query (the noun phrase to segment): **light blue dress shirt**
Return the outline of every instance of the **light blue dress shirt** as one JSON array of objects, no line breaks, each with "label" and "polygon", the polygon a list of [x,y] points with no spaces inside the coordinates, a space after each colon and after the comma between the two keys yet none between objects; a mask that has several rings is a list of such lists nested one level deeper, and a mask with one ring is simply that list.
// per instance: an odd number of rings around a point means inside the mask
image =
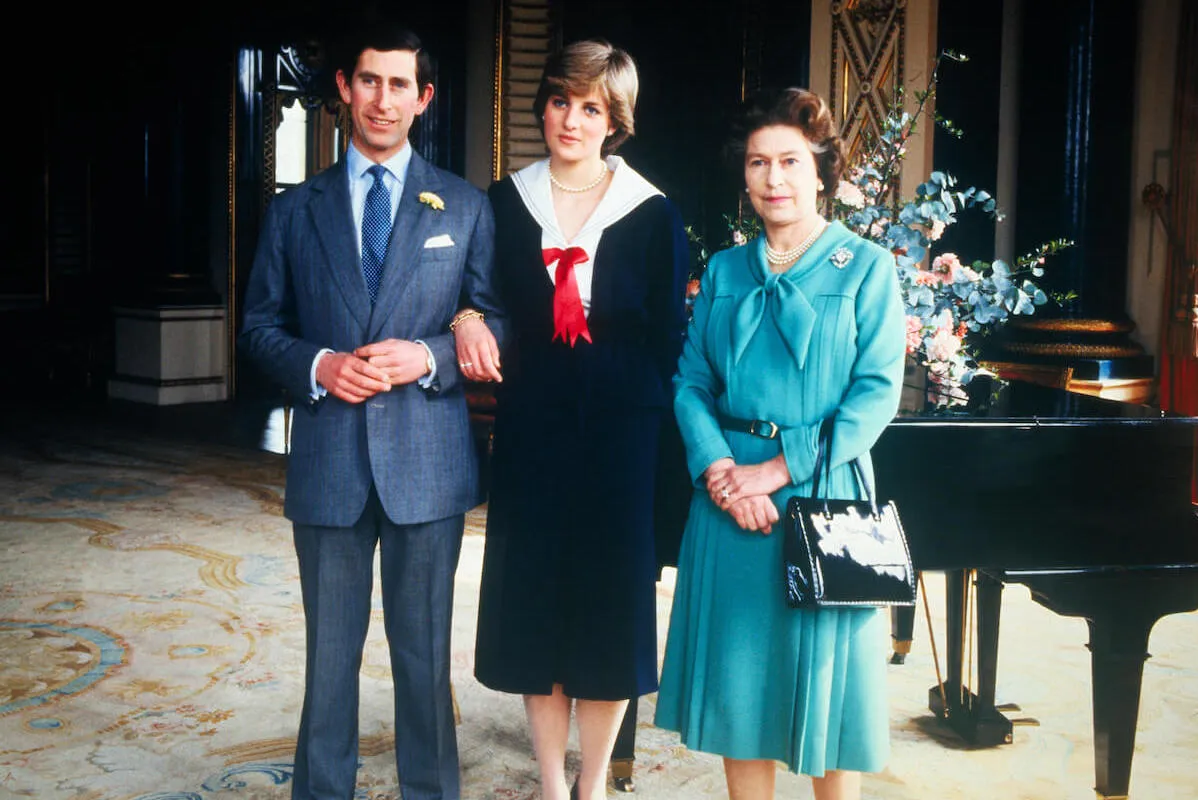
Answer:
[{"label": "light blue dress shirt", "polygon": [[[376,164],[358,151],[351,141],[346,153],[347,170],[354,223],[355,239],[360,257],[361,253],[361,229],[366,195],[374,183],[374,179],[367,170]],[[397,212],[412,155],[411,143],[405,143],[404,147],[390,159],[382,163],[385,169],[383,180],[390,196],[391,208],[391,219],[393,224]]]},{"label": "light blue dress shirt", "polygon": [[[360,152],[351,140],[346,153],[347,171],[356,245],[360,262],[361,256],[361,230],[366,196],[375,181],[367,170],[376,164]],[[382,178],[390,196],[392,225],[397,213],[413,151],[408,141],[401,150],[381,165],[386,168]],[[328,347],[318,352],[312,363],[310,377],[313,400],[323,397],[328,391],[316,383],[316,367],[323,354],[335,352]],[[417,381],[425,389],[432,385],[436,375],[436,363],[431,351],[422,340],[414,340],[425,348],[431,369],[429,373]]]}]

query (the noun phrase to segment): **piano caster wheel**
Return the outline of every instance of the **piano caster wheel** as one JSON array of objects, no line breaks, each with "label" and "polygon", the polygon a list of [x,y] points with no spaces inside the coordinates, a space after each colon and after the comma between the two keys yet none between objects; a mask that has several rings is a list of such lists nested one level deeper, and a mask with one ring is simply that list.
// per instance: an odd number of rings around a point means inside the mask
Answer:
[{"label": "piano caster wheel", "polygon": [[611,762],[611,768],[613,783],[617,791],[623,793],[631,793],[635,791],[635,786],[633,780],[633,766],[634,760],[631,758],[613,758]]}]

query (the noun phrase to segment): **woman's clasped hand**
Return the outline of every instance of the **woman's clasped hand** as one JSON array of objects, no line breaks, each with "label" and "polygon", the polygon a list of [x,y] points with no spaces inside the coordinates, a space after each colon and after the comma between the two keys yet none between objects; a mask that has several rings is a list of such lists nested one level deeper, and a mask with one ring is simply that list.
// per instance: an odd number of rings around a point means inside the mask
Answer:
[{"label": "woman's clasped hand", "polygon": [[738,465],[729,457],[715,461],[705,472],[706,489],[711,499],[721,510],[728,512],[743,530],[770,534],[773,524],[779,521],[778,511],[770,495],[789,483],[790,479],[784,462],[778,458],[757,464]]}]

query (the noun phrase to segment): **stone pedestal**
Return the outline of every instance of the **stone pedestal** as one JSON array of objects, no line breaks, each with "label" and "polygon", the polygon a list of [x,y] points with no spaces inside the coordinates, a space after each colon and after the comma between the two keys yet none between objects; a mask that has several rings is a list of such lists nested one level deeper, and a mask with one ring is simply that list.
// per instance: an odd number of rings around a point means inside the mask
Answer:
[{"label": "stone pedestal", "polygon": [[227,399],[226,311],[223,305],[190,305],[137,308],[115,307],[115,373],[108,383],[108,397],[155,405],[174,405],[187,403],[223,401]]}]

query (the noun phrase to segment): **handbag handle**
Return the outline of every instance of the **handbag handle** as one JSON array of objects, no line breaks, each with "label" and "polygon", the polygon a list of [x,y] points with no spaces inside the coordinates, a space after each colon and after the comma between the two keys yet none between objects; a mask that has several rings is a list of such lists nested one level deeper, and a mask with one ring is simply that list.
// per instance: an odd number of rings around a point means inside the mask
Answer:
[{"label": "handbag handle", "polygon": [[[814,502],[820,499],[821,475],[825,493],[823,501],[825,515],[831,514],[828,504],[829,499],[826,495],[831,483],[831,451],[834,416],[826,419],[822,422],[818,439],[817,453],[813,476],[810,500]],[[872,516],[876,519],[879,515],[873,491],[866,480],[859,459],[855,458],[850,462],[857,483],[870,507]]]}]

